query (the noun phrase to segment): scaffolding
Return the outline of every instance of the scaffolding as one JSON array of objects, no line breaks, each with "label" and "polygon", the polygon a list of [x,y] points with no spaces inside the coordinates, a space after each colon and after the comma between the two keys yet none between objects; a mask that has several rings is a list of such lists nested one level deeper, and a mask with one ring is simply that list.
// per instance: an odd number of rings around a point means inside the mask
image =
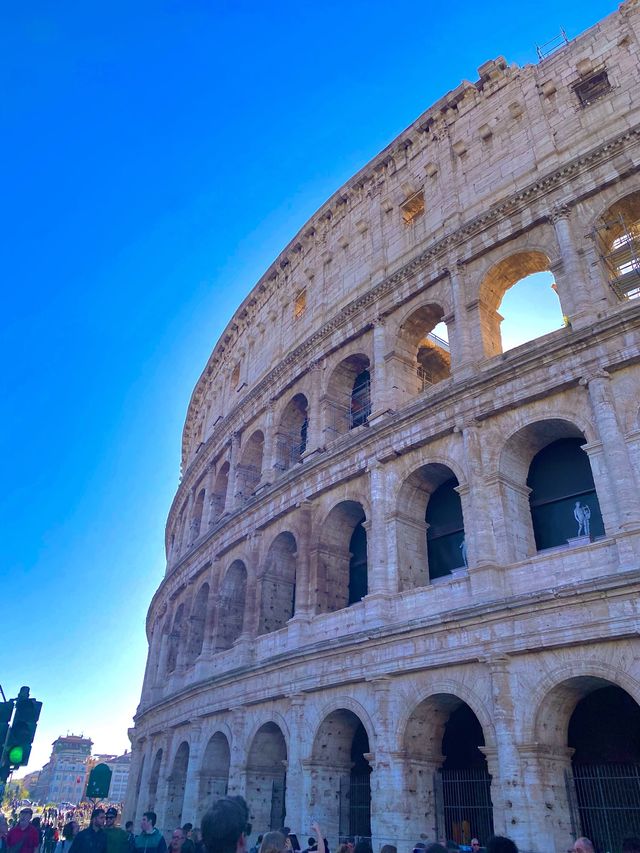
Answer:
[{"label": "scaffolding", "polygon": [[609,276],[609,282],[617,297],[621,300],[636,298],[640,296],[640,222],[629,223],[620,215],[614,219],[605,223],[596,230],[597,242],[600,255],[603,260]]},{"label": "scaffolding", "polygon": [[560,28],[560,33],[546,43],[536,46],[536,51],[540,62],[569,43],[569,40],[563,27]]},{"label": "scaffolding", "polygon": [[273,466],[280,471],[286,471],[295,464],[301,461],[302,456],[306,449],[307,443],[307,422],[306,418],[300,429],[292,431],[285,431],[281,430],[277,433],[276,440],[276,460]]},{"label": "scaffolding", "polygon": [[[419,383],[419,391],[423,392],[442,380],[442,372],[427,367],[419,363],[417,367],[417,375]],[[424,337],[429,343],[432,349],[441,350],[450,358],[450,349],[449,342],[433,333],[430,333]]]},{"label": "scaffolding", "polygon": [[355,428],[368,423],[368,419],[371,413],[371,400],[370,379],[366,379],[350,392],[345,392],[331,402],[328,414],[328,423],[327,428],[329,433],[333,433],[333,437],[340,434],[344,434]]}]

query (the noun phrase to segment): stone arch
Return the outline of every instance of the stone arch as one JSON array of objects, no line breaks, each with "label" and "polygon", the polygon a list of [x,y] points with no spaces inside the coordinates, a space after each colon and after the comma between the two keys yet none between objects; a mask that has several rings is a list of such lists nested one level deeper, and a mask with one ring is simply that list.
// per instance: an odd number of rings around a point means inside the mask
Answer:
[{"label": "stone arch", "polygon": [[367,422],[371,411],[370,372],[370,361],[368,356],[362,353],[354,353],[343,359],[333,370],[328,380],[325,398],[326,428],[329,440]]},{"label": "stone arch", "polygon": [[392,355],[388,360],[389,375],[387,381],[395,387],[403,390],[406,396],[411,397],[428,389],[451,375],[451,358],[446,327],[442,330],[444,314],[443,308],[435,302],[426,302],[418,307],[414,307],[404,315],[399,324]]},{"label": "stone arch", "polygon": [[158,748],[155,754],[151,768],[149,779],[147,801],[148,805],[147,810],[155,810],[159,782],[163,756],[163,748]]},{"label": "stone arch", "polygon": [[[328,835],[336,837],[340,834],[371,836],[371,783],[373,750],[371,739],[371,724],[365,725],[366,716],[361,717],[353,708],[354,703],[341,703],[338,699],[337,706],[323,715],[315,731],[311,753],[311,786],[309,806],[313,812],[319,813]],[[348,825],[345,825],[345,818],[348,814]]]},{"label": "stone arch", "polygon": [[586,442],[586,437],[574,421],[555,417],[548,417],[533,420],[511,433],[501,448],[498,469],[499,484],[503,500],[505,525],[510,534],[507,544],[508,548],[507,561],[514,562],[525,559],[535,554],[537,550],[530,501],[531,490],[527,485],[531,463],[535,456],[543,449],[557,440],[570,438]]},{"label": "stone arch", "polygon": [[284,627],[289,619],[294,615],[295,605],[297,554],[296,539],[292,533],[283,530],[274,538],[269,547],[260,576],[260,610],[258,634],[266,634]]},{"label": "stone arch", "polygon": [[242,633],[244,618],[247,583],[247,571],[245,563],[237,558],[229,567],[226,572],[220,588],[220,599],[218,612],[217,629],[215,639],[215,651],[229,649]]},{"label": "stone arch", "polygon": [[309,421],[309,406],[307,397],[302,393],[298,392],[291,398],[283,409],[275,435],[275,458],[274,467],[280,471],[286,471],[301,460],[307,446],[307,441]]},{"label": "stone arch", "polygon": [[[480,283],[478,297],[478,317],[484,353],[489,358],[502,353],[504,349],[500,327],[503,318],[498,312],[507,291],[533,274],[550,271],[551,265],[549,254],[545,251],[535,248],[522,248],[510,253],[492,265],[483,276]],[[569,305],[564,305],[565,296],[559,292],[558,287],[553,284],[554,290],[563,304],[558,306],[557,325],[543,330],[537,330],[533,338],[562,326],[563,315],[571,315]],[[550,277],[549,286],[553,285]]]},{"label": "stone arch", "polygon": [[[444,807],[446,837],[468,845],[472,837],[488,838],[493,832],[493,814],[491,804],[491,778],[485,755],[487,736],[479,717],[471,706],[455,692],[431,692],[412,708],[405,721],[402,744],[408,767],[407,802],[410,822],[418,827],[425,814],[431,816],[436,814],[434,782],[439,775]],[[463,795],[462,780],[468,781]]]},{"label": "stone arch", "polygon": [[[461,500],[456,490],[452,501],[449,493],[459,487],[457,472],[449,464],[431,461],[416,468],[407,475],[400,485],[396,498],[396,536],[398,551],[398,569],[400,589],[405,590],[425,586],[432,580],[450,574],[454,568],[465,568],[461,545],[464,539],[464,527]],[[429,536],[430,528],[426,517],[430,510],[450,515],[444,502],[451,502],[456,514],[455,525],[446,531],[441,523],[433,538]],[[441,539],[441,544],[437,544],[436,539]]]},{"label": "stone arch", "polygon": [[165,819],[165,825],[173,829],[183,825],[182,816],[184,801],[184,797],[190,754],[190,747],[188,742],[185,740],[180,743],[176,751],[168,780]]},{"label": "stone arch", "polygon": [[236,485],[237,495],[244,499],[249,498],[257,487],[261,479],[263,461],[264,441],[264,433],[260,430],[255,430],[248,439],[242,449],[241,457],[236,470]]},{"label": "stone arch", "polygon": [[283,826],[285,821],[285,804],[286,770],[288,754],[287,743],[282,729],[276,722],[270,721],[262,724],[247,742],[250,743],[247,755],[246,788],[246,797],[254,823],[264,829],[276,830]]},{"label": "stone arch", "polygon": [[320,612],[332,612],[356,603],[368,593],[368,573],[366,515],[362,502],[351,500],[343,500],[333,506],[320,526],[319,544],[317,550],[317,605]]},{"label": "stone arch", "polygon": [[186,658],[187,665],[193,664],[200,655],[202,651],[203,647],[208,610],[208,606],[210,589],[209,585],[206,581],[200,587],[195,597],[189,622],[189,635]]},{"label": "stone arch", "polygon": [[209,738],[203,754],[199,777],[198,798],[198,814],[204,814],[217,799],[226,796],[228,790],[230,761],[230,744],[228,735],[218,729]]},{"label": "stone arch", "polygon": [[596,245],[604,267],[607,279],[617,298],[622,300],[640,297],[640,190],[636,189],[618,196],[595,220]]},{"label": "stone arch", "polygon": [[184,632],[185,624],[185,603],[181,602],[178,606],[173,621],[173,626],[168,638],[168,644],[166,670],[167,674],[172,673],[176,668]]},{"label": "stone arch", "polygon": [[[607,663],[591,660],[572,663],[555,670],[543,683],[545,691],[540,700],[541,688],[535,694],[536,702],[529,719],[539,756],[538,784],[555,807],[553,827],[558,843],[564,843],[577,818],[579,835],[587,833],[601,849],[618,849],[623,835],[636,834],[640,831],[640,816],[635,815],[635,825],[621,824],[615,821],[614,812],[629,802],[628,793],[637,801],[637,772],[635,768],[640,761],[640,685],[634,679]],[[565,789],[569,779],[577,809],[572,819]],[[604,824],[597,817],[606,812],[609,816]]]}]

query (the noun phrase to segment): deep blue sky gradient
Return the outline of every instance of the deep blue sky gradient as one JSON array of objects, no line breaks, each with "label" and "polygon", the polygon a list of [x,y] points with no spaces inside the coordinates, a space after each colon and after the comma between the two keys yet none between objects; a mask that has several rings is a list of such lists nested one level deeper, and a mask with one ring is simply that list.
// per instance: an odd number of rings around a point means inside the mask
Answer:
[{"label": "deep blue sky gradient", "polygon": [[610,0],[540,0],[536,4],[404,2],[220,2],[200,0],[95,3],[35,2],[4,5],[0,41],[2,173],[1,247],[3,294],[0,339],[3,386],[0,398],[3,637],[0,649],[0,683],[11,696],[26,683],[45,704],[29,770],[42,766],[55,736],[71,731],[92,736],[99,751],[121,751],[138,701],[146,651],[144,623],[148,603],[164,572],[164,521],[178,481],[181,432],[191,391],[218,337],[236,307],[275,256],[324,200],[432,103],[465,78],[475,80],[478,65],[501,54],[519,64],[536,61],[535,44],[554,37],[562,24],[572,37],[616,8]]}]

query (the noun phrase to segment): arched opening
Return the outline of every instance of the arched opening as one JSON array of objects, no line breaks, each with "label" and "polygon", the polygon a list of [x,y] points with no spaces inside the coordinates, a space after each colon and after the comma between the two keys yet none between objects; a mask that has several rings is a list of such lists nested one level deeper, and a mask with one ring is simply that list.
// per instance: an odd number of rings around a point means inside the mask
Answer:
[{"label": "arched opening", "polygon": [[590,675],[581,675],[566,680],[554,688],[546,697],[538,710],[536,735],[551,754],[559,756],[555,762],[541,765],[539,782],[554,799],[557,812],[557,842],[564,844],[569,832],[589,837],[598,850],[619,851],[623,837],[640,835],[640,706],[628,692],[604,678]]},{"label": "arched opening", "polygon": [[221,587],[217,630],[215,640],[215,651],[229,649],[242,633],[245,607],[247,574],[246,567],[242,561],[237,560],[232,563],[227,572]]},{"label": "arched opening", "polygon": [[328,715],[320,726],[314,740],[312,755],[312,782],[309,805],[312,812],[318,814],[328,837],[371,836],[371,753],[368,735],[363,723],[355,713],[346,709],[339,709]]},{"label": "arched opening", "polygon": [[331,612],[355,604],[367,594],[368,580],[366,517],[362,505],[354,501],[342,501],[331,510],[322,526],[321,540],[318,551],[318,604],[319,612]]},{"label": "arched opening", "polygon": [[200,775],[198,797],[199,805],[198,814],[204,814],[216,800],[226,796],[228,789],[230,758],[230,748],[226,736],[221,732],[217,732],[209,739],[204,755]]},{"label": "arched opening", "polygon": [[197,496],[196,500],[194,504],[193,515],[191,525],[191,540],[192,542],[196,540],[200,534],[201,530],[204,507],[205,495],[205,490],[201,489]]},{"label": "arched opening", "polygon": [[434,386],[451,375],[451,360],[447,328],[443,320],[443,310],[439,305],[430,303],[415,310],[401,325],[392,356],[389,360],[389,371],[392,384],[399,392],[401,397],[412,397]]},{"label": "arched opening", "polygon": [[286,764],[287,760],[287,747],[282,731],[276,723],[270,722],[260,727],[253,740],[248,754],[247,767],[246,798],[254,825],[262,829],[277,830],[285,825]]},{"label": "arched opening", "polygon": [[296,562],[297,552],[295,539],[291,533],[283,532],[276,537],[270,547],[265,562],[264,571],[261,578],[260,614],[258,634],[266,634],[284,627],[289,619],[294,615],[296,582]]},{"label": "arched opening", "polygon": [[167,663],[166,670],[168,674],[172,673],[176,668],[178,655],[180,650],[183,631],[184,615],[184,603],[181,603],[178,607],[174,618],[172,630],[168,638]]},{"label": "arched opening", "polygon": [[563,314],[553,276],[550,271],[549,258],[541,252],[531,250],[516,253],[502,260],[488,271],[480,285],[478,309],[484,352],[487,357],[492,357],[562,327],[564,323]]},{"label": "arched opening", "polygon": [[604,264],[608,280],[613,291],[620,301],[640,297],[640,191],[635,191],[616,202],[608,209],[596,227],[597,245]]},{"label": "arched opening", "polygon": [[262,469],[264,441],[264,434],[258,430],[253,433],[244,446],[242,456],[236,470],[236,480],[237,496],[246,499],[252,495],[260,482]]},{"label": "arched opening", "polygon": [[286,471],[301,460],[307,445],[308,423],[308,401],[304,394],[298,393],[290,400],[285,409],[276,433],[275,456],[275,467],[281,471]]},{"label": "arched opening", "polygon": [[[553,519],[554,513],[560,516],[560,509],[550,501],[548,510],[544,509],[545,496],[553,493],[542,489],[532,494],[528,485],[531,463],[539,452],[553,443],[563,439],[578,439],[566,447],[573,447],[571,458],[578,471],[582,471],[583,460],[579,455],[585,452],[579,449],[585,443],[585,436],[575,424],[558,418],[551,418],[527,425],[509,438],[503,448],[500,460],[499,486],[504,514],[504,522],[508,537],[504,557],[506,562],[521,561],[534,555],[538,550],[534,531],[531,498],[536,512],[536,519]],[[568,495],[562,510],[565,514],[564,521],[573,526],[562,544],[566,544],[569,537],[577,535],[578,525],[574,513],[576,498],[571,501]],[[565,485],[559,482],[556,486],[556,496],[562,498],[559,492]],[[591,509],[594,519],[596,514],[594,504]],[[555,541],[548,538],[539,541]],[[544,536],[541,529],[538,536]],[[548,488],[553,489],[553,482]]]},{"label": "arched opening", "polygon": [[228,485],[228,481],[230,466],[228,461],[223,463],[217,474],[213,490],[213,518],[217,519],[223,514],[226,500]]},{"label": "arched opening", "polygon": [[370,367],[369,358],[361,353],[345,358],[334,370],[328,384],[326,397],[327,409],[327,432],[330,439],[367,423],[371,410],[370,377],[369,371]]},{"label": "arched opening", "polygon": [[166,809],[165,816],[165,824],[173,829],[182,825],[182,813],[184,801],[184,794],[188,769],[190,748],[188,742],[182,742],[177,750],[170,775],[168,780]]},{"label": "arched opening", "polygon": [[188,665],[192,665],[200,655],[202,651],[204,639],[207,614],[209,591],[209,583],[204,583],[200,588],[196,596],[190,619],[189,636],[186,659]]},{"label": "arched opening", "polygon": [[592,538],[604,535],[604,527],[589,460],[582,447],[586,442],[582,437],[566,437],[552,442],[535,455],[530,465],[527,485],[531,490],[529,497],[535,541],[538,551],[560,545],[566,545],[568,540],[580,536]]},{"label": "arched opening", "polygon": [[410,474],[400,489],[396,516],[398,551],[399,578],[401,591],[427,585],[430,581],[450,575],[452,571],[465,566],[464,529],[461,501],[457,491],[458,481],[451,469],[441,463],[432,463],[421,467]]},{"label": "arched opening", "polygon": [[406,753],[410,760],[408,785],[409,795],[408,810],[410,822],[416,826],[427,817],[429,823],[438,823],[436,815],[444,822],[443,833],[458,844],[469,844],[472,837],[477,837],[484,843],[493,833],[493,808],[491,800],[491,779],[483,749],[485,745],[484,733],[478,718],[469,705],[453,694],[442,693],[430,697],[422,702],[412,713],[407,724],[404,741]]},{"label": "arched opening", "polygon": [[147,810],[155,810],[160,772],[162,762],[163,752],[162,748],[157,750],[154,758],[149,778],[147,804],[148,802]]}]

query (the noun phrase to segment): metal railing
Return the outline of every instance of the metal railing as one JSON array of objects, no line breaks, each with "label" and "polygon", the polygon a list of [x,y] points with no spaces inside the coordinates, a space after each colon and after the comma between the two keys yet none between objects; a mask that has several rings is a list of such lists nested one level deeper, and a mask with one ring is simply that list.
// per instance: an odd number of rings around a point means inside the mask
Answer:
[{"label": "metal railing", "polygon": [[623,838],[640,835],[640,764],[612,764],[608,765],[574,765],[571,771],[567,771],[567,787],[571,794],[569,800],[575,832],[587,836],[602,853],[620,853]]},{"label": "metal railing", "polygon": [[473,836],[486,841],[493,833],[493,808],[491,798],[491,777],[487,770],[482,768],[470,768],[455,770],[439,770],[434,775],[434,788],[436,796],[436,808],[438,835],[442,835],[460,844],[469,844]]}]

